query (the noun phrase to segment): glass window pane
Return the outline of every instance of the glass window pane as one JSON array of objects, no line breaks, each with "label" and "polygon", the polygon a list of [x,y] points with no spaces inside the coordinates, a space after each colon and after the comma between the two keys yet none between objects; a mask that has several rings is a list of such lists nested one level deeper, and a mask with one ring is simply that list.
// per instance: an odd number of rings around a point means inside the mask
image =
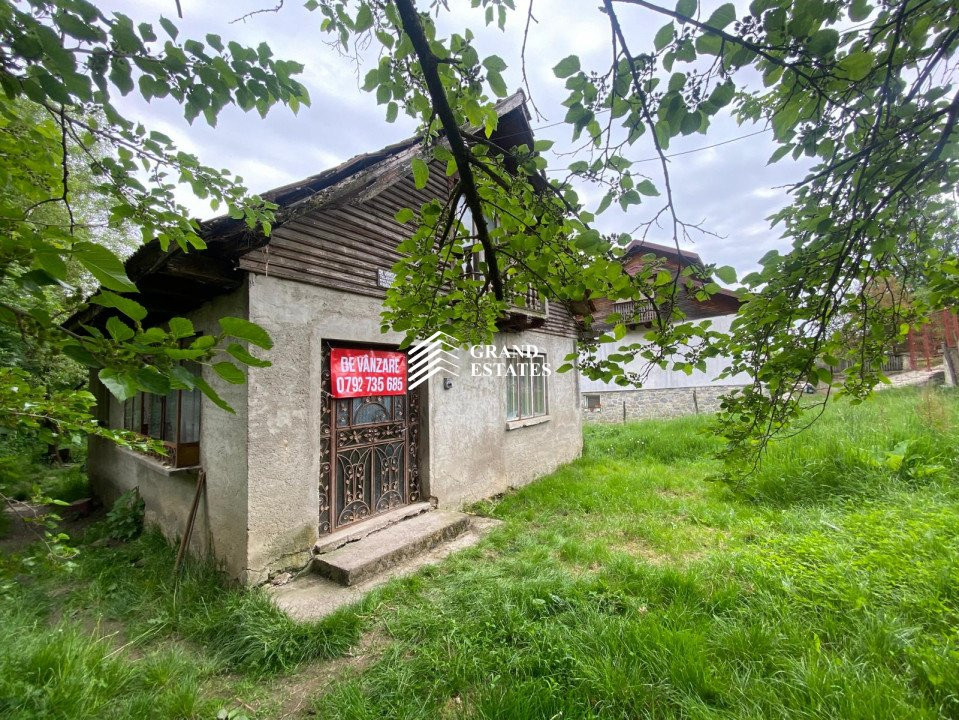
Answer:
[{"label": "glass window pane", "polygon": [[177,437],[176,428],[178,405],[178,390],[173,390],[165,397],[165,403],[166,411],[164,419],[162,439],[171,442],[176,442]]},{"label": "glass window pane", "polygon": [[148,436],[158,439],[161,438],[162,430],[161,424],[163,407],[163,397],[149,396],[143,396],[150,401],[149,414],[149,419]]},{"label": "glass window pane", "polygon": [[536,362],[534,358],[533,368],[537,374],[532,377],[533,395],[533,415],[541,415],[545,414],[545,397],[543,381],[544,379],[541,374],[541,362]]},{"label": "glass window pane", "polygon": [[124,403],[123,409],[124,407],[123,426],[122,424],[123,429],[129,430],[134,429],[133,420],[134,402],[135,402],[133,398],[129,398]]},{"label": "glass window pane", "polygon": [[532,403],[531,372],[531,364],[529,358],[520,358],[518,362],[521,375],[519,379],[521,390],[521,394],[520,413],[523,418],[529,417],[532,413]]},{"label": "glass window pane", "polygon": [[142,410],[142,404],[143,396],[138,393],[133,400],[133,414],[132,423],[130,429],[138,433],[143,433]]},{"label": "glass window pane", "polygon": [[141,394],[140,397],[142,407],[140,417],[140,433],[144,435],[149,435],[150,426],[151,410],[154,398],[148,394]]},{"label": "glass window pane", "polygon": [[199,442],[200,402],[200,395],[198,390],[188,391],[183,390],[181,397],[180,422],[180,443],[190,443]]},{"label": "glass window pane", "polygon": [[507,375],[506,379],[507,393],[507,420],[513,420],[518,419],[519,415],[517,392],[517,381],[514,375],[509,374],[513,368],[514,362],[511,357],[507,362]]},{"label": "glass window pane", "polygon": [[545,356],[536,356],[538,374],[536,380],[537,396],[538,400],[537,413],[543,415],[548,414],[547,380],[545,372]]}]

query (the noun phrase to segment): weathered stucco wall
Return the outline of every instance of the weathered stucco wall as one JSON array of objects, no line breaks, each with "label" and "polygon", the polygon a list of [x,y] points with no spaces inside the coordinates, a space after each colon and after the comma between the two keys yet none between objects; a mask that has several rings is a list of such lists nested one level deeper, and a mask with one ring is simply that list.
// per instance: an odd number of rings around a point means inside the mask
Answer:
[{"label": "weathered stucco wall", "polygon": [[[582,446],[578,375],[575,371],[559,374],[553,373],[547,378],[548,420],[507,430],[506,411],[506,378],[473,376],[473,364],[484,361],[472,359],[466,351],[460,351],[460,375],[452,378],[452,388],[443,390],[442,376],[433,377],[429,391],[429,491],[445,506],[457,506],[503,492],[512,487],[519,487],[579,456]],[[545,354],[552,369],[562,365],[566,356],[575,350],[573,339],[529,331],[521,333],[498,334],[493,342],[499,348],[515,345],[532,344]]]},{"label": "weathered stucco wall", "polygon": [[[319,533],[320,427],[323,404],[321,353],[323,341],[399,344],[400,334],[380,332],[381,300],[261,275],[249,275],[247,288],[208,304],[191,316],[198,330],[215,330],[216,319],[227,314],[248,317],[269,331],[276,345],[269,353],[258,352],[272,361],[271,368],[249,368],[247,385],[228,385],[207,371],[203,375],[237,411],[232,416],[204,400],[201,411],[201,462],[208,476],[191,543],[193,553],[214,555],[228,573],[250,585],[265,581],[274,570],[305,565]],[[535,425],[506,429],[506,378],[473,376],[469,354],[460,351],[460,374],[449,389],[443,389],[444,375],[434,376],[423,394],[420,456],[422,497],[434,496],[443,507],[455,507],[526,483],[579,455],[582,441],[577,373],[552,374],[547,380],[549,417]],[[89,465],[94,488],[107,501],[136,486],[146,502],[147,520],[174,541],[182,534],[193,497],[196,471],[170,469],[136,453],[96,440],[91,446]],[[496,345],[535,344],[554,368],[574,349],[572,338],[529,332],[497,336]],[[122,425],[122,405],[113,399],[108,404],[111,425]]]},{"label": "weathered stucco wall", "polygon": [[[221,410],[204,398],[202,402],[200,435],[201,463],[207,474],[205,493],[199,506],[190,546],[191,551],[200,556],[213,555],[227,573],[244,579],[247,566],[247,474],[246,470],[247,418],[247,385],[229,385],[205,367],[203,376],[236,411],[235,416]],[[196,470],[170,470],[157,461],[102,440],[92,439],[88,459],[88,471],[94,491],[108,504],[125,491],[137,487],[145,503],[145,522],[157,526],[169,540],[176,541],[183,533],[195,491]],[[190,315],[198,331],[217,332],[216,319],[227,315],[247,317],[247,292],[244,288],[217,299]],[[109,422],[111,427],[122,427],[123,405],[94,381],[96,396],[105,400],[98,409],[98,417]]]},{"label": "weathered stucco wall", "polygon": [[[721,396],[735,389],[733,386],[710,385],[708,386],[666,389],[645,389],[602,392],[584,392],[582,416],[586,422],[622,422],[626,420],[633,420],[674,417],[693,414],[712,413],[719,411]],[[589,397],[599,397],[600,409],[589,410],[586,402]]]},{"label": "weathered stucco wall", "polygon": [[[310,548],[319,535],[320,421],[324,399],[321,380],[322,341],[336,340],[363,343],[400,343],[400,334],[380,332],[381,300],[261,275],[250,275],[250,319],[268,329],[276,345],[268,355],[274,366],[250,371],[249,400],[249,582],[265,581],[272,570],[306,564]],[[550,420],[537,425],[506,431],[506,387],[504,378],[471,378],[465,369],[445,391],[441,374],[431,378],[421,414],[427,419],[421,438],[422,493],[435,496],[441,506],[452,507],[523,484],[578,456],[581,446],[578,377],[573,372],[549,378]],[[573,339],[525,332],[496,339],[498,343],[533,343],[546,352],[555,368],[573,348]]]},{"label": "weathered stucco wall", "polygon": [[[648,369],[642,390],[710,387],[708,386],[742,386],[749,383],[749,376],[743,373],[727,378],[717,377],[730,365],[727,357],[712,357],[705,359],[705,371],[695,369],[688,375],[680,370],[664,369],[657,366]],[[602,344],[598,348],[597,355],[598,359],[606,359],[611,354],[617,353],[620,346],[637,344],[642,345],[649,343],[644,337],[648,329],[635,329],[629,331],[620,341]],[[621,387],[612,382],[583,378],[581,385],[583,393],[595,393],[623,391]],[[729,332],[735,315],[730,314],[697,321],[708,325],[711,330],[719,332]],[[631,362],[626,364],[625,368],[633,372],[643,372],[647,370],[645,359],[638,357]]]},{"label": "weathered stucco wall", "polygon": [[318,537],[320,464],[320,422],[324,398],[321,379],[321,353],[323,340],[347,340],[370,343],[399,343],[400,336],[380,333],[380,300],[272,277],[249,275],[250,319],[269,331],[274,341],[274,349],[265,355],[274,363],[270,368],[252,369],[249,375],[249,471],[250,475],[249,564],[248,579],[252,584],[266,579],[272,569],[305,565],[310,560],[310,550]]}]

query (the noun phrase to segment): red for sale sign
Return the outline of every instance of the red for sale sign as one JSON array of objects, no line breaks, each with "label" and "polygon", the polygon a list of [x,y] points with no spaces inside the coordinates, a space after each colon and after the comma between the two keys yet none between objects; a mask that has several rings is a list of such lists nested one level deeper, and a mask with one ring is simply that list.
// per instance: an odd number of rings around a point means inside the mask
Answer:
[{"label": "red for sale sign", "polygon": [[375,395],[404,395],[407,391],[407,358],[403,352],[365,349],[331,348],[331,376],[332,396],[338,398],[348,398]]}]

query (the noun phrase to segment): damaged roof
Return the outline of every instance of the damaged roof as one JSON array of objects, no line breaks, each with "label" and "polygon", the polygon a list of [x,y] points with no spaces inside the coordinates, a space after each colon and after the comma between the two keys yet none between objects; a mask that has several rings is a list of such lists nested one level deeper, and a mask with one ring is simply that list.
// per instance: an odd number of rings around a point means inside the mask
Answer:
[{"label": "damaged roof", "polygon": [[[200,223],[200,233],[207,245],[206,250],[186,252],[174,245],[164,251],[157,240],[144,244],[125,263],[128,277],[137,285],[139,292],[131,295],[151,312],[151,321],[158,321],[193,309],[216,296],[237,289],[243,282],[246,273],[237,266],[241,256],[268,243],[268,238],[258,229],[250,229],[243,220],[223,215]],[[315,210],[342,202],[358,202],[374,195],[405,176],[411,160],[423,152],[422,136],[418,135],[387,146],[377,151],[358,155],[332,168],[292,183],[261,193],[260,197],[278,205],[274,228],[306,209]],[[526,144],[532,147],[533,137],[525,94],[520,90],[495,105],[501,121],[491,139],[511,137],[509,145]],[[104,319],[109,310],[97,305],[89,305],[65,322],[65,327],[75,329],[82,324],[95,324]]]}]

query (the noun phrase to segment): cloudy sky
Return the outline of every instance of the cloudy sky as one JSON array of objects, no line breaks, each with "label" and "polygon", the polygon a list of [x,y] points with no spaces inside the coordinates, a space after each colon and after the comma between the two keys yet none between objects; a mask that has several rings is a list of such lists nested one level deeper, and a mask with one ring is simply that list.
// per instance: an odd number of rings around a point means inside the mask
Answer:
[{"label": "cloudy sky", "polygon": [[[198,120],[191,127],[182,118],[181,109],[172,101],[145,102],[129,97],[118,104],[130,115],[176,139],[182,149],[196,153],[204,163],[240,174],[252,191],[263,191],[316,173],[349,158],[410,136],[416,129],[411,119],[402,117],[391,125],[385,121],[385,109],[359,87],[363,74],[378,59],[371,51],[360,66],[328,44],[328,37],[319,30],[321,15],[304,10],[301,0],[286,0],[280,12],[260,14],[241,23],[229,22],[249,11],[272,6],[277,0],[235,0],[229,3],[181,0],[185,19],[178,21],[182,36],[200,39],[210,32],[254,46],[266,40],[278,57],[298,60],[307,67],[300,79],[308,87],[313,104],[295,115],[280,106],[264,118],[232,108],[224,110],[215,129]],[[671,159],[672,184],[682,218],[700,223],[721,237],[699,236],[689,246],[709,262],[736,267],[741,273],[754,269],[761,255],[784,244],[765,218],[787,202],[781,186],[800,177],[803,168],[787,159],[771,167],[765,164],[775,148],[767,132],[709,149],[699,149],[764,129],[758,125],[739,125],[729,116],[715,119],[707,134],[673,140],[669,153],[690,152]],[[545,118],[532,120],[537,137],[555,140],[553,152],[570,148],[570,128],[562,124],[564,83],[553,76],[552,67],[571,52],[581,56],[584,68],[608,67],[610,50],[608,21],[597,9],[597,0],[534,0],[535,23],[527,46],[527,70],[534,100]],[[473,27],[480,55],[499,54],[510,66],[504,76],[511,90],[521,86],[519,58],[527,6],[525,0],[517,0],[518,11],[508,18],[506,32],[484,26],[482,10],[471,10],[469,0],[448,0],[452,12],[440,25],[445,32]],[[641,8],[622,6],[619,13],[634,52],[652,48],[652,37],[665,20]],[[161,14],[176,20],[175,0],[129,0],[104,4],[131,15],[135,21],[155,21]],[[628,216],[616,207],[603,215],[599,225],[603,231],[627,232],[647,218],[654,204],[631,207]],[[633,147],[632,159],[652,158],[655,153],[646,135]],[[199,217],[211,216],[210,209],[184,191],[183,198]],[[634,165],[657,181],[655,162]],[[588,207],[595,207],[601,195],[582,188]],[[565,167],[572,159],[550,156],[550,167]],[[650,241],[671,242],[665,230],[649,234]],[[706,1],[703,12],[708,15],[712,3]]]}]

